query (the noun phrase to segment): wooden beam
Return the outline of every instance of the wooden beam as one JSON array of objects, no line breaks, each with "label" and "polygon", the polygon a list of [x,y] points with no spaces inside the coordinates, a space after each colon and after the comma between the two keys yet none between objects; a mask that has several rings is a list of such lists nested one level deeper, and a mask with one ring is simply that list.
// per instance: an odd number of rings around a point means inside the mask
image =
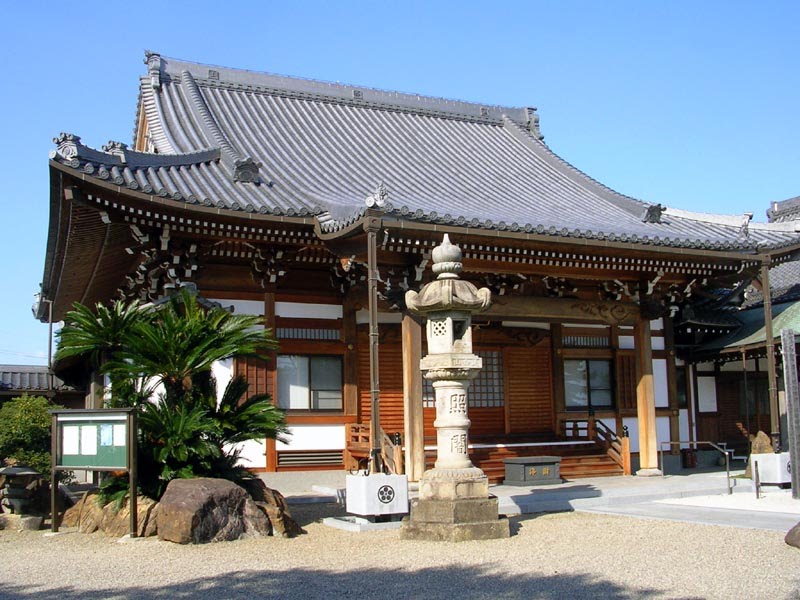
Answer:
[{"label": "wooden beam", "polygon": [[648,319],[639,319],[634,327],[635,347],[637,359],[637,418],[639,434],[639,445],[640,469],[636,474],[642,476],[653,476],[662,474],[658,467],[658,450],[656,426],[655,400],[650,323]]},{"label": "wooden beam", "polygon": [[422,387],[422,376],[420,368],[420,361],[422,357],[422,335],[420,322],[411,315],[404,314],[402,322],[402,344],[403,378],[405,456],[406,473],[410,481],[419,481],[425,469],[424,446],[424,433]]},{"label": "wooden beam", "polygon": [[600,322],[612,325],[629,324],[635,324],[639,317],[639,307],[633,303],[606,301],[588,301],[576,299],[536,297],[504,296],[494,296],[492,306],[480,316],[495,318],[524,318],[553,320],[559,322]]},{"label": "wooden beam", "polygon": [[[273,403],[277,405],[277,393],[278,388],[277,375],[277,352],[271,350],[266,359],[266,385],[272,396]],[[275,293],[266,293],[263,295],[264,307],[264,318],[265,326],[272,331],[274,336],[276,334],[275,327],[276,318],[275,313]],[[276,441],[273,439],[266,440],[265,459],[265,467],[268,472],[275,472],[277,469],[277,460]]]},{"label": "wooden beam", "polygon": [[[663,317],[664,329],[665,356],[666,360],[668,404],[670,411],[670,441],[680,441],[680,410],[677,392],[677,372],[672,318],[667,317]],[[671,454],[678,454],[680,449],[678,445],[670,446]]]}]

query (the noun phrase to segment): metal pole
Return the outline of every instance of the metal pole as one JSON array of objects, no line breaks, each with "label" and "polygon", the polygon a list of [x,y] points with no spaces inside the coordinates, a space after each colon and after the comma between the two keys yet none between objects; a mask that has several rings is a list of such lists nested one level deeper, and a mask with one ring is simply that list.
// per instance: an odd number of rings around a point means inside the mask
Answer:
[{"label": "metal pole", "polygon": [[780,452],[780,419],[777,394],[777,381],[773,329],[770,283],[769,278],[769,261],[763,261],[761,269],[761,281],[764,306],[764,311],[767,363],[769,390],[769,396],[771,436],[774,450],[776,453]]},{"label": "metal pole", "polygon": [[365,226],[367,230],[368,254],[368,297],[370,340],[370,392],[371,406],[370,425],[371,449],[370,474],[381,473],[383,469],[381,454],[381,436],[379,398],[379,342],[377,304],[377,283],[378,279],[377,266],[377,235],[380,225],[379,219],[370,219],[369,223]]}]

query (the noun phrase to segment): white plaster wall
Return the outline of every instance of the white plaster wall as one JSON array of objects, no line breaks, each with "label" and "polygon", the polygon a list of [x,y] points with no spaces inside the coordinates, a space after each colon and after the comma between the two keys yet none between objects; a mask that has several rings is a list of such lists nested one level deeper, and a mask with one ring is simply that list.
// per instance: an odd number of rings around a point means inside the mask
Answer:
[{"label": "white plaster wall", "polygon": [[706,372],[710,371],[713,372],[714,370],[714,366],[713,362],[709,362],[705,363],[697,363],[695,367],[698,372]]},{"label": "white plaster wall", "polygon": [[619,339],[619,349],[634,349],[635,345],[633,336],[619,336],[618,341]]},{"label": "white plaster wall", "polygon": [[343,309],[341,305],[314,303],[275,302],[275,309],[276,316],[291,318],[340,319],[343,317]]},{"label": "white plaster wall", "polygon": [[[690,440],[690,434],[688,414],[688,409],[681,409],[679,412],[679,430],[680,440]],[[682,444],[681,446],[682,448],[689,447],[689,444]]]},{"label": "white plaster wall", "polygon": [[650,323],[651,330],[662,330],[664,327],[663,323],[663,319],[660,318],[655,320],[651,320]]},{"label": "white plaster wall", "polygon": [[703,377],[698,376],[697,380],[698,384],[698,412],[715,412],[717,409],[716,386],[716,382],[714,377],[703,376]]},{"label": "white plaster wall", "polygon": [[[398,312],[387,313],[383,312],[378,312],[378,323],[401,323],[403,317],[402,313]],[[369,324],[369,311],[366,309],[362,309],[356,312],[356,320],[357,324]]]},{"label": "white plaster wall", "polygon": [[667,370],[667,363],[666,359],[653,359],[653,371],[655,398],[655,406],[661,408],[665,408],[669,406],[668,397]]},{"label": "white plaster wall", "polygon": [[222,397],[223,393],[233,377],[233,371],[234,367],[232,358],[229,358],[222,361],[215,361],[212,365],[212,374],[216,381],[217,398],[218,402]]},{"label": "white plaster wall", "polygon": [[249,440],[236,445],[235,447],[241,450],[239,461],[237,465],[247,468],[266,468],[266,440],[261,440]]},{"label": "white plaster wall", "polygon": [[662,337],[651,337],[651,346],[652,350],[665,350],[665,339]]},{"label": "white plaster wall", "polygon": [[220,304],[226,308],[233,306],[234,310],[233,314],[238,315],[247,315],[264,316],[264,301],[241,300],[219,299],[209,299]]},{"label": "white plaster wall", "polygon": [[656,424],[657,449],[666,451],[670,448],[665,444],[662,448],[661,442],[671,441],[670,430],[670,417],[666,416],[662,417],[656,417]]},{"label": "white plaster wall", "polygon": [[639,438],[638,419],[634,417],[623,418],[623,426],[628,428],[630,443],[630,452],[639,452]]},{"label": "white plaster wall", "polygon": [[596,419],[601,422],[608,428],[619,435],[620,432],[616,432],[616,420],[614,419]]},{"label": "white plaster wall", "polygon": [[344,449],[345,445],[345,429],[344,425],[297,425],[289,427],[291,436],[288,445],[277,440],[276,447],[279,450],[333,450]]}]

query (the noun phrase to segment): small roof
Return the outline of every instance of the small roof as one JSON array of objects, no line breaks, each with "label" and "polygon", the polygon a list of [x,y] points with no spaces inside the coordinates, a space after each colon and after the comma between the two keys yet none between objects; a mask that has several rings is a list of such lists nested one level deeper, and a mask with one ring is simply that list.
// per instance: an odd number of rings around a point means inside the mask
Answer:
[{"label": "small roof", "polygon": [[148,152],[135,152],[119,142],[109,142],[101,152],[84,146],[76,135],[61,134],[50,157],[90,181],[94,178],[174,202],[177,206],[202,205],[238,212],[293,216],[316,215],[324,231],[333,232],[359,219],[369,207],[400,219],[492,230],[505,230],[676,247],[749,250],[781,247],[800,241],[795,223],[750,223],[751,215],[727,216],[680,211],[628,197],[600,184],[553,153],[543,141],[535,109],[493,106],[197,64],[146,53],[147,74],[141,77],[139,115],[147,124]]},{"label": "small roof", "polygon": [[[9,365],[0,365],[0,391],[8,391],[24,393],[27,392],[44,392],[48,390],[48,382],[49,372],[47,366]],[[59,390],[70,390],[74,388],[67,386],[59,377],[54,377],[54,389]]]},{"label": "small roof", "polygon": [[[766,342],[766,336],[763,307],[744,310],[735,314],[741,324],[740,328],[729,334],[715,339],[694,349],[693,354],[698,355],[716,354],[736,351],[764,346]],[[782,329],[791,329],[800,334],[800,301],[773,305],[772,309],[773,319],[773,334],[775,339],[780,339]]]}]

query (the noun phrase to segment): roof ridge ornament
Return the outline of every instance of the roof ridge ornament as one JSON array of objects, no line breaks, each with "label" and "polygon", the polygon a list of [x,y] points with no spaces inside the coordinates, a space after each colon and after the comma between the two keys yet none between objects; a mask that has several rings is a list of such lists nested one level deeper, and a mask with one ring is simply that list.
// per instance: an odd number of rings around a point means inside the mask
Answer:
[{"label": "roof ridge ornament", "polygon": [[145,50],[145,57],[144,62],[147,66],[150,79],[151,86],[156,90],[160,89],[161,85],[161,73],[162,59],[160,54],[158,53]]},{"label": "roof ridge ornament", "polygon": [[49,155],[51,159],[55,159],[59,157],[66,161],[70,161],[78,157],[78,145],[82,145],[80,137],[74,134],[61,132],[57,137],[53,138],[53,143],[57,145],[57,149],[50,152]]},{"label": "roof ridge ornament", "polygon": [[387,205],[389,194],[388,188],[383,181],[380,181],[372,195],[368,196],[365,200],[365,203],[368,208],[383,208]]},{"label": "roof ridge ornament", "polygon": [[739,229],[738,234],[738,238],[749,239],[749,224],[753,217],[753,213],[749,212],[742,215],[742,222]]},{"label": "roof ridge ornament", "polygon": [[111,155],[119,157],[122,163],[125,164],[127,162],[126,157],[126,153],[128,149],[128,145],[122,142],[115,141],[110,139],[107,143],[100,148],[105,152]]},{"label": "roof ridge ornament", "polygon": [[247,157],[243,159],[236,159],[234,162],[234,169],[233,180],[237,182],[249,183],[258,182],[259,177],[258,176],[260,167],[262,166],[262,163],[255,161],[252,157]]},{"label": "roof ridge ornament", "polygon": [[544,137],[540,130],[540,118],[537,112],[537,107],[528,107],[525,109],[527,116],[526,128],[538,141],[543,141]]},{"label": "roof ridge ornament", "polygon": [[647,223],[660,223],[662,222],[661,218],[663,214],[667,209],[663,204],[657,203],[646,207],[642,215],[642,222]]}]

